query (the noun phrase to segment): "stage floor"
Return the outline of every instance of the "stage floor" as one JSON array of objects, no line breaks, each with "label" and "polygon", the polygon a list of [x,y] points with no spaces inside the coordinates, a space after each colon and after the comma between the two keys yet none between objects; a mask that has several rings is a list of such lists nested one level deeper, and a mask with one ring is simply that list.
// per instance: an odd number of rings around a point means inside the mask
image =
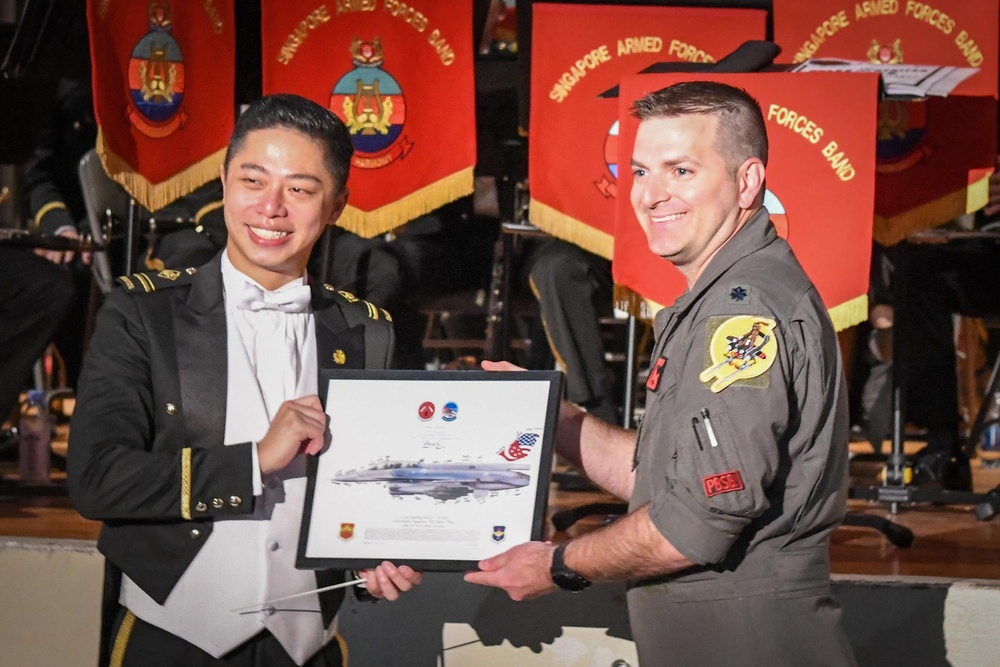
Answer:
[{"label": "stage floor", "polygon": [[[894,517],[885,506],[852,499],[849,510],[889,518],[913,531],[916,539],[910,548],[895,548],[878,532],[867,528],[841,527],[834,533],[831,550],[833,573],[849,575],[923,576],[956,579],[981,579],[1000,580],[1000,516],[984,523],[976,520],[971,506],[938,506],[922,505],[905,507]],[[57,472],[49,494],[45,489],[25,489],[16,485],[16,462],[1,461],[0,471],[5,481],[0,484],[0,536],[96,540],[100,524],[80,517],[71,506],[65,494],[64,475]],[[550,513],[588,503],[613,501],[606,493],[587,491],[560,491],[554,484],[550,497]],[[852,485],[863,486],[876,485],[881,463],[851,462]],[[984,469],[974,460],[973,477],[976,492],[986,492],[1000,484],[1000,468]],[[606,517],[589,517],[563,533],[553,533],[550,537],[557,541],[597,528]],[[865,454],[871,451],[867,444],[851,444],[852,451]],[[65,432],[53,445],[57,453],[65,450]],[[907,452],[915,451],[922,443],[907,443]]]}]

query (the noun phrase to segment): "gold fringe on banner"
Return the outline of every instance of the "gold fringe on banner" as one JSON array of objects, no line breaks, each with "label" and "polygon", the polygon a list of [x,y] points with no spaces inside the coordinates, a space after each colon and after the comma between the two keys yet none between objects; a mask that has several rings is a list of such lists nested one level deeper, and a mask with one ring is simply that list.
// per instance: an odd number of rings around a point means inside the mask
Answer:
[{"label": "gold fringe on banner", "polygon": [[867,295],[862,295],[843,303],[829,309],[829,315],[836,331],[841,331],[868,319],[868,299]]},{"label": "gold fringe on banner", "polygon": [[973,212],[985,206],[988,200],[989,174],[970,184],[966,189],[959,190],[890,218],[874,215],[873,239],[884,246],[891,246],[918,232],[943,224],[954,218],[964,214]]},{"label": "gold fringe on banner", "polygon": [[[630,314],[642,320],[651,321],[663,306],[651,300],[644,298],[633,290],[623,285],[615,284],[613,293],[614,307]],[[868,295],[863,295],[828,309],[829,315],[836,331],[841,331],[868,319]]]},{"label": "gold fringe on banner", "polygon": [[156,211],[191,192],[219,176],[226,152],[225,147],[211,154],[186,169],[159,183],[153,184],[109,149],[99,126],[96,144],[96,150],[109,177],[117,182],[144,207],[150,211]]},{"label": "gold fringe on banner", "polygon": [[473,167],[468,167],[443,178],[398,200],[374,210],[366,212],[348,204],[336,225],[365,238],[371,238],[390,231],[422,215],[429,213],[446,204],[473,193],[474,186]]},{"label": "gold fringe on banner", "polygon": [[585,250],[610,260],[613,256],[613,236],[562,213],[555,209],[532,198],[529,203],[529,219],[534,225],[556,237],[577,245]]}]

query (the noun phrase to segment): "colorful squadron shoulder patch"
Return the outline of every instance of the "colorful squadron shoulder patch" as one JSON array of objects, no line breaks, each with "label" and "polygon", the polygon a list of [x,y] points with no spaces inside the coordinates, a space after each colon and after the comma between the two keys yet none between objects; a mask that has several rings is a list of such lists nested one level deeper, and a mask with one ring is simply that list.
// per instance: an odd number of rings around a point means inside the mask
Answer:
[{"label": "colorful squadron shoulder patch", "polygon": [[180,46],[170,33],[173,26],[170,4],[166,2],[150,2],[148,16],[150,31],[135,45],[128,66],[128,79],[131,101],[128,111],[129,120],[138,131],[152,138],[164,138],[176,131],[186,121],[186,114],[180,111],[184,96],[184,64]]},{"label": "colorful squadron shoulder patch", "polygon": [[394,78],[382,68],[385,52],[378,36],[371,42],[363,42],[355,38],[351,46],[352,61],[355,67],[340,78],[331,92],[329,109],[343,121],[350,132],[355,150],[352,165],[366,169],[377,169],[405,156],[414,146],[402,133],[406,114],[406,107],[402,89]]},{"label": "colorful squadron shoulder patch", "polygon": [[[710,318],[709,323],[707,354],[709,365],[698,377],[704,383],[712,383],[709,388],[715,394],[738,381],[759,378],[765,374],[773,365],[778,349],[777,340],[774,334],[776,324],[773,319],[744,315],[727,318]],[[755,383],[767,387],[767,378],[760,378],[764,381]]]}]

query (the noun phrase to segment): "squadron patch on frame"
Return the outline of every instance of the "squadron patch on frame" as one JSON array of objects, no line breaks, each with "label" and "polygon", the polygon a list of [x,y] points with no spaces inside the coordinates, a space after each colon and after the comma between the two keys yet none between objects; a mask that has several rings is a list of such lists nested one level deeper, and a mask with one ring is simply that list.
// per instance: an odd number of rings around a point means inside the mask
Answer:
[{"label": "squadron patch on frame", "polygon": [[767,387],[769,383],[768,371],[774,363],[778,349],[775,333],[776,323],[773,319],[748,315],[741,315],[732,317],[713,317],[708,320],[706,359],[707,368],[698,377],[704,383],[711,383],[709,387],[713,393],[718,393],[738,381],[749,386]]}]

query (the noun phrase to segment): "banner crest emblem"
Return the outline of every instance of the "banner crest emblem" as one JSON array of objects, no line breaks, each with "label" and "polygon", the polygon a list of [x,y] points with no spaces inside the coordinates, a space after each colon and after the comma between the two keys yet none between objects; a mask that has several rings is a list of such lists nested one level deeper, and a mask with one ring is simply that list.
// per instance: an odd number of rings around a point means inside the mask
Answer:
[{"label": "banner crest emblem", "polygon": [[770,219],[780,237],[787,240],[789,236],[789,225],[787,213],[785,207],[772,190],[766,189],[763,203],[769,214]]},{"label": "banner crest emblem", "polygon": [[151,138],[165,138],[182,126],[186,119],[186,114],[180,111],[184,96],[184,64],[180,46],[171,34],[173,24],[172,13],[169,2],[150,2],[148,12],[149,32],[139,40],[132,52],[128,68],[129,87],[132,104],[128,112],[129,120],[136,129]]},{"label": "banner crest emblem", "polygon": [[898,64],[903,62],[903,54],[901,46],[901,39],[897,38],[892,45],[880,45],[877,39],[873,39],[867,55],[870,62],[878,64]]},{"label": "banner crest emblem", "polygon": [[399,83],[383,69],[384,51],[380,39],[377,35],[372,42],[363,42],[355,37],[350,48],[354,68],[342,76],[331,92],[329,108],[344,122],[350,132],[356,153],[351,163],[360,168],[377,169],[405,156],[414,145],[402,136],[406,113],[405,97]]},{"label": "banner crest emblem", "polygon": [[615,198],[618,173],[617,155],[618,145],[619,122],[616,119],[609,129],[605,138],[604,145],[604,165],[613,177],[609,180],[606,174],[602,174],[599,180],[593,182],[605,198]]}]

